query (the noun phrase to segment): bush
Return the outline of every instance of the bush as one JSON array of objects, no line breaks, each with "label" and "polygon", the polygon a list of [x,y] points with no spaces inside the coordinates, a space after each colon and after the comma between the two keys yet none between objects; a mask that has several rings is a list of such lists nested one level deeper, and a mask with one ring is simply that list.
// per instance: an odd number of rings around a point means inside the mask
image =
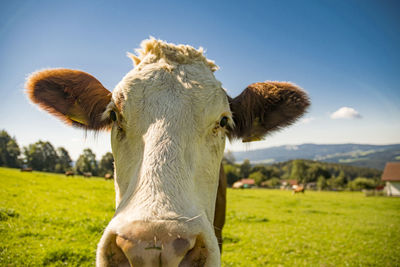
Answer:
[{"label": "bush", "polygon": [[279,178],[273,177],[275,178],[272,178],[262,183],[263,186],[269,188],[278,188],[281,184],[281,180]]},{"label": "bush", "polygon": [[354,180],[350,182],[349,182],[348,186],[350,190],[355,191],[360,191],[364,189],[374,189],[376,185],[375,181],[374,180],[362,177],[359,177]]},{"label": "bush", "polygon": [[256,185],[259,186],[260,186],[262,182],[266,179],[265,175],[259,171],[255,172],[254,172],[249,175],[250,180],[251,179],[254,179]]}]

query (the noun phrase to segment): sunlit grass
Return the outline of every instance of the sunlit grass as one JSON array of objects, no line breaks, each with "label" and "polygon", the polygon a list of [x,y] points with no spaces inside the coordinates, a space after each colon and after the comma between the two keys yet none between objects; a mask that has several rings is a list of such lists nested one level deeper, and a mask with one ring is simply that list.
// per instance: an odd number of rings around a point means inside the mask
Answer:
[{"label": "sunlit grass", "polygon": [[[229,190],[227,222],[224,231],[223,266],[396,266],[400,264],[400,198],[366,197],[360,193],[314,192],[307,191],[305,195],[292,195],[289,191],[267,190]],[[93,266],[95,262],[95,250],[103,230],[114,213],[114,194],[113,183],[99,178],[66,177],[61,175],[36,172],[30,173],[22,173],[18,170],[0,168],[0,266]]]},{"label": "sunlit grass", "polygon": [[[2,217],[0,224],[0,263],[4,266],[28,266],[51,265],[82,266],[93,266],[95,262],[95,254],[97,243],[104,229],[114,212],[114,194],[113,183],[100,178],[66,177],[62,175],[36,172],[30,173],[22,173],[18,170],[0,168],[0,205]],[[14,212],[15,216],[8,216],[4,213]]]},{"label": "sunlit grass", "polygon": [[381,197],[365,197],[362,193],[340,192],[314,192],[308,191],[304,194],[293,195],[289,191],[267,190],[230,190],[228,196],[228,210],[226,227],[224,232],[225,236],[223,259],[224,266],[261,266],[268,265],[301,266],[400,266],[400,199]]}]

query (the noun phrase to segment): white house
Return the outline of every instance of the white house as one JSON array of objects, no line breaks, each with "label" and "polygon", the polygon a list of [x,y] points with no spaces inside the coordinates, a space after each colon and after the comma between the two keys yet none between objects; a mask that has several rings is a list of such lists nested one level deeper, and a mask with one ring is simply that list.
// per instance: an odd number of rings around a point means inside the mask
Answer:
[{"label": "white house", "polygon": [[382,181],[386,181],[386,186],[385,188],[388,196],[400,196],[400,162],[390,162],[386,164],[384,171],[382,175]]},{"label": "white house", "polygon": [[236,182],[232,185],[232,188],[236,189],[243,188],[250,188],[255,186],[255,180],[253,179],[244,178]]}]

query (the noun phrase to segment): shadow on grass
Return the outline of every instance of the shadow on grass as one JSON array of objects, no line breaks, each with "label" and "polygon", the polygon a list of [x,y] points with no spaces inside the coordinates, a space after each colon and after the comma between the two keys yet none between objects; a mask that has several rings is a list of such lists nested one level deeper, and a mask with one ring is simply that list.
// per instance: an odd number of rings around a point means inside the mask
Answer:
[{"label": "shadow on grass", "polygon": [[5,221],[9,219],[10,218],[15,218],[19,217],[19,214],[13,209],[0,208],[0,221]]}]

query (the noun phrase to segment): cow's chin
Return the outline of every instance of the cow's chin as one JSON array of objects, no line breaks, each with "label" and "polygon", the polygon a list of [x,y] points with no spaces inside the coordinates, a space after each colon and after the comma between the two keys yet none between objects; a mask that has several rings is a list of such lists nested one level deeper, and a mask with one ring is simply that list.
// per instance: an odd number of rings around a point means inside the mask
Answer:
[{"label": "cow's chin", "polygon": [[212,231],[212,227],[210,224],[207,228],[197,226],[193,227],[189,224],[173,220],[151,221],[150,222],[136,221],[122,227],[113,227],[113,222],[111,222],[105,231],[98,245],[97,254],[97,266],[150,266],[177,267],[202,266],[206,267],[211,266],[220,266],[220,254],[216,237]]}]

